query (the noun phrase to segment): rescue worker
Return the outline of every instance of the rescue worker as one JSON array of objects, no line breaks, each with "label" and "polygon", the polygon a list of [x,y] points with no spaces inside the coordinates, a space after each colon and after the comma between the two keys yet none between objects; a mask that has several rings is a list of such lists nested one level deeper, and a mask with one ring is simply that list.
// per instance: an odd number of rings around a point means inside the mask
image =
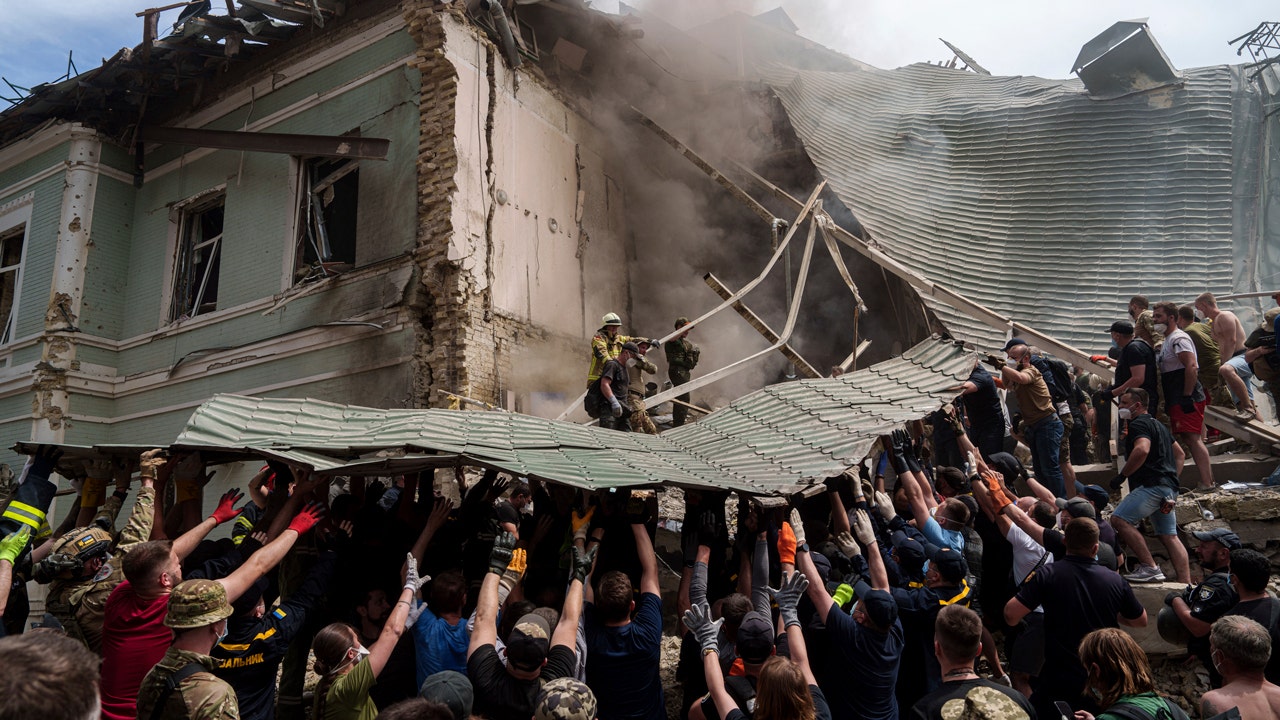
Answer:
[{"label": "rescue worker", "polygon": [[620,334],[621,320],[617,314],[610,312],[602,317],[602,325],[591,341],[592,356],[587,378],[588,387],[600,377],[604,366],[608,360],[617,358],[619,351],[624,343],[635,340],[634,338]]},{"label": "rescue worker", "polygon": [[214,674],[217,663],[209,654],[214,645],[226,635],[228,619],[233,613],[225,588],[218,581],[197,579],[182,582],[170,593],[164,625],[174,630],[173,641],[163,657],[146,675],[139,690],[136,716],[141,720],[238,720],[239,712],[236,695],[232,687]]},{"label": "rescue worker", "polygon": [[[697,365],[700,355],[700,348],[688,340],[689,330],[664,343],[664,351],[667,362],[669,380],[676,386],[686,383],[691,379],[691,372]],[[679,402],[673,404],[673,426],[681,426],[687,421],[688,407],[679,403],[690,403],[690,394],[686,392],[676,397]],[[687,317],[679,317],[674,326],[677,330],[689,324]]]},{"label": "rescue worker", "polygon": [[8,536],[26,528],[31,542],[24,541],[13,557],[7,596],[3,605],[3,625],[0,629],[0,635],[22,633],[29,610],[26,581],[31,574],[31,549],[51,534],[46,515],[57,489],[56,484],[49,477],[62,453],[57,447],[41,445],[27,462],[0,515],[0,537]]},{"label": "rescue worker", "polygon": [[1206,573],[1202,582],[1194,586],[1189,585],[1181,592],[1170,592],[1165,599],[1166,607],[1161,610],[1158,619],[1158,627],[1164,627],[1166,623],[1176,623],[1184,628],[1188,636],[1187,647],[1189,652],[1199,658],[1209,673],[1212,688],[1222,687],[1222,677],[1210,657],[1210,632],[1212,624],[1238,603],[1238,595],[1231,581],[1230,559],[1231,551],[1242,549],[1241,539],[1228,528],[1220,527],[1207,530],[1192,531],[1193,535],[1200,543],[1195,551],[1198,561]]},{"label": "rescue worker", "polygon": [[644,403],[646,395],[646,382],[643,377],[643,373],[656,374],[658,368],[645,357],[650,348],[657,345],[657,341],[652,339],[642,339],[635,342],[640,353],[629,363],[628,370],[630,376],[629,393],[630,424],[632,431],[650,434],[657,434],[657,429],[649,415]]},{"label": "rescue worker", "polygon": [[609,409],[600,413],[599,422],[601,428],[630,431],[629,419],[624,412],[622,402],[626,400],[630,385],[630,376],[627,367],[631,359],[640,356],[638,345],[629,341],[622,345],[617,356],[608,360],[602,369],[598,384],[599,393]]},{"label": "rescue worker", "polygon": [[159,469],[166,461],[163,451],[153,450],[142,454],[140,461],[141,486],[130,517],[118,540],[114,542],[110,531],[127,495],[129,480],[128,473],[117,473],[115,493],[108,498],[91,525],[73,530],[54,542],[49,556],[34,567],[34,580],[50,584],[45,609],[60,622],[69,636],[81,641],[91,650],[99,655],[103,654],[102,633],[106,602],[111,593],[124,579],[122,558],[131,548],[148,540],[152,530],[155,497],[154,482]]}]

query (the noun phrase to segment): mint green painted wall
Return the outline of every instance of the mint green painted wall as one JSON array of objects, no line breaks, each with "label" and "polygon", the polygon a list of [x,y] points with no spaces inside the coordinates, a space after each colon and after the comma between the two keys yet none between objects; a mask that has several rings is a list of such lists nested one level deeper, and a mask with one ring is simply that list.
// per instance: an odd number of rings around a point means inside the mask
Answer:
[{"label": "mint green painted wall", "polygon": [[91,246],[87,258],[82,308],[78,326],[86,334],[120,340],[123,321],[127,311],[127,289],[130,278],[130,246],[132,238],[135,191],[131,185],[112,178],[100,175],[98,179],[90,238]]},{"label": "mint green painted wall", "polygon": [[[0,169],[0,187],[9,187],[54,166],[65,163],[69,155],[69,142],[64,142],[27,160],[12,166]],[[14,196],[25,194],[30,188],[25,188],[18,191]],[[8,201],[12,197],[0,198],[0,205]]]},{"label": "mint green painted wall", "polygon": [[32,211],[22,274],[20,299],[14,337],[20,339],[42,331],[45,311],[48,305],[61,209],[62,193],[65,182],[65,174],[59,173],[28,188],[23,192],[34,192]]}]

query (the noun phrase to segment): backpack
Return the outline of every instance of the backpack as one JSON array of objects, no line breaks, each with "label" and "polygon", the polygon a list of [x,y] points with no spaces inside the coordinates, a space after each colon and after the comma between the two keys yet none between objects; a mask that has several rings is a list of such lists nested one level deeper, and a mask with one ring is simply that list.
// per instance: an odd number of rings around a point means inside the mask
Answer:
[{"label": "backpack", "polygon": [[608,406],[600,389],[600,379],[598,378],[588,386],[587,392],[583,399],[583,403],[584,409],[590,417],[594,419],[600,417],[602,406]]},{"label": "backpack", "polygon": [[1189,716],[1177,705],[1162,697],[1165,707],[1153,715],[1135,705],[1124,703],[1114,705],[1106,710],[1104,714],[1112,715],[1123,720],[1190,720]]}]

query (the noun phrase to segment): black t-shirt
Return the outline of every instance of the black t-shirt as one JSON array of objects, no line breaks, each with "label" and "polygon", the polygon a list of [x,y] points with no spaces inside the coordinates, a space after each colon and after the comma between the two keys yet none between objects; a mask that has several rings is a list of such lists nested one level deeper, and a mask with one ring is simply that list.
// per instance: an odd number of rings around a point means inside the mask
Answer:
[{"label": "black t-shirt", "polygon": [[[619,401],[625,405],[630,383],[629,373],[626,367],[613,358],[605,363],[601,375],[602,380],[606,378],[610,380],[610,390]],[[609,404],[606,398],[605,405]]]},{"label": "black t-shirt", "polygon": [[1125,438],[1125,456],[1131,455],[1137,440],[1144,437],[1150,440],[1150,449],[1143,465],[1134,471],[1130,479],[1138,486],[1145,487],[1165,486],[1176,492],[1179,488],[1178,476],[1174,464],[1172,448],[1172,438],[1167,427],[1154,419],[1149,412],[1133,418],[1128,423]]},{"label": "black t-shirt", "polygon": [[1004,420],[999,398],[993,377],[979,364],[971,373],[968,380],[976,386],[976,391],[962,396],[965,411],[975,434],[980,434],[984,430],[991,428],[999,428],[1000,434],[1003,435]]},{"label": "black t-shirt", "polygon": [[1272,597],[1265,597],[1259,599],[1239,602],[1225,614],[1232,615],[1239,615],[1251,618],[1270,631],[1273,650],[1265,670],[1265,676],[1268,681],[1274,683],[1280,682],[1280,649],[1280,615],[1276,610],[1280,604],[1280,600]]},{"label": "black t-shirt", "polygon": [[[1036,720],[1036,714],[1027,699],[1018,692],[982,678],[945,682],[936,690],[923,698],[912,707],[907,717],[913,720],[942,720],[946,718],[969,716],[962,711],[968,703],[987,711],[977,715],[981,717],[998,717],[1004,720]],[[944,707],[950,704],[955,711],[950,710],[944,715]]]},{"label": "black t-shirt", "polygon": [[484,645],[477,649],[467,661],[468,674],[474,687],[474,712],[491,720],[528,720],[532,717],[537,696],[544,682],[560,678],[573,676],[576,657],[574,650],[562,645],[553,646],[550,650],[539,679],[526,681],[517,679],[510,675],[500,659],[494,645]]},{"label": "black t-shirt", "polygon": [[[810,685],[809,687],[815,706],[815,720],[832,720],[832,715],[826,699],[823,693],[819,687],[815,685]],[[747,720],[747,715],[740,709],[736,708],[730,711],[726,720]]]},{"label": "black t-shirt", "polygon": [[831,634],[832,660],[845,668],[845,682],[829,688],[833,695],[829,700],[833,717],[839,720],[897,720],[898,712],[894,691],[904,644],[902,624],[897,620],[887,633],[880,633],[857,622],[833,602],[827,616],[826,627]]},{"label": "black t-shirt", "polygon": [[1040,677],[1043,683],[1053,682],[1053,687],[1077,694],[1083,686],[1086,674],[1078,659],[1077,650],[1084,636],[1096,629],[1118,626],[1117,615],[1133,620],[1143,615],[1144,609],[1126,580],[1090,559],[1068,554],[1064,559],[1045,566],[1019,588],[1017,599],[1027,608],[1043,607],[1045,622],[1045,662]]},{"label": "black t-shirt", "polygon": [[1147,391],[1150,397],[1150,406],[1147,412],[1156,413],[1158,401],[1158,377],[1155,351],[1145,341],[1139,338],[1135,338],[1122,349],[1115,370],[1115,383],[1112,387],[1119,387],[1128,381],[1132,376],[1132,369],[1142,365],[1146,370],[1143,382],[1140,387]]},{"label": "black t-shirt", "polygon": [[521,513],[507,500],[499,500],[493,508],[499,524],[509,523],[519,528],[521,521]]}]

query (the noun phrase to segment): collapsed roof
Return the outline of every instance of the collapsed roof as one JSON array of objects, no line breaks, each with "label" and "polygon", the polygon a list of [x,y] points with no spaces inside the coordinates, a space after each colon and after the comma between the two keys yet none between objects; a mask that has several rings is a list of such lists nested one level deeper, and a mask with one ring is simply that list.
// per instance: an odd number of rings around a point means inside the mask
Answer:
[{"label": "collapsed roof", "polygon": [[[838,378],[804,380],[770,386],[748,395],[694,423],[653,435],[626,433],[512,413],[490,411],[374,409],[311,400],[218,395],[196,409],[172,448],[199,451],[216,462],[266,457],[306,465],[323,475],[390,475],[458,465],[478,465],[591,490],[660,485],[741,491],[757,495],[786,495],[812,485],[859,462],[879,437],[906,422],[920,419],[956,397],[958,385],[970,376],[976,357],[954,342],[935,338],[918,345],[899,357]],[[89,448],[68,446],[63,460],[70,477],[84,458],[136,453],[141,447],[103,446]],[[34,446],[20,442],[18,452],[32,452]]]}]

